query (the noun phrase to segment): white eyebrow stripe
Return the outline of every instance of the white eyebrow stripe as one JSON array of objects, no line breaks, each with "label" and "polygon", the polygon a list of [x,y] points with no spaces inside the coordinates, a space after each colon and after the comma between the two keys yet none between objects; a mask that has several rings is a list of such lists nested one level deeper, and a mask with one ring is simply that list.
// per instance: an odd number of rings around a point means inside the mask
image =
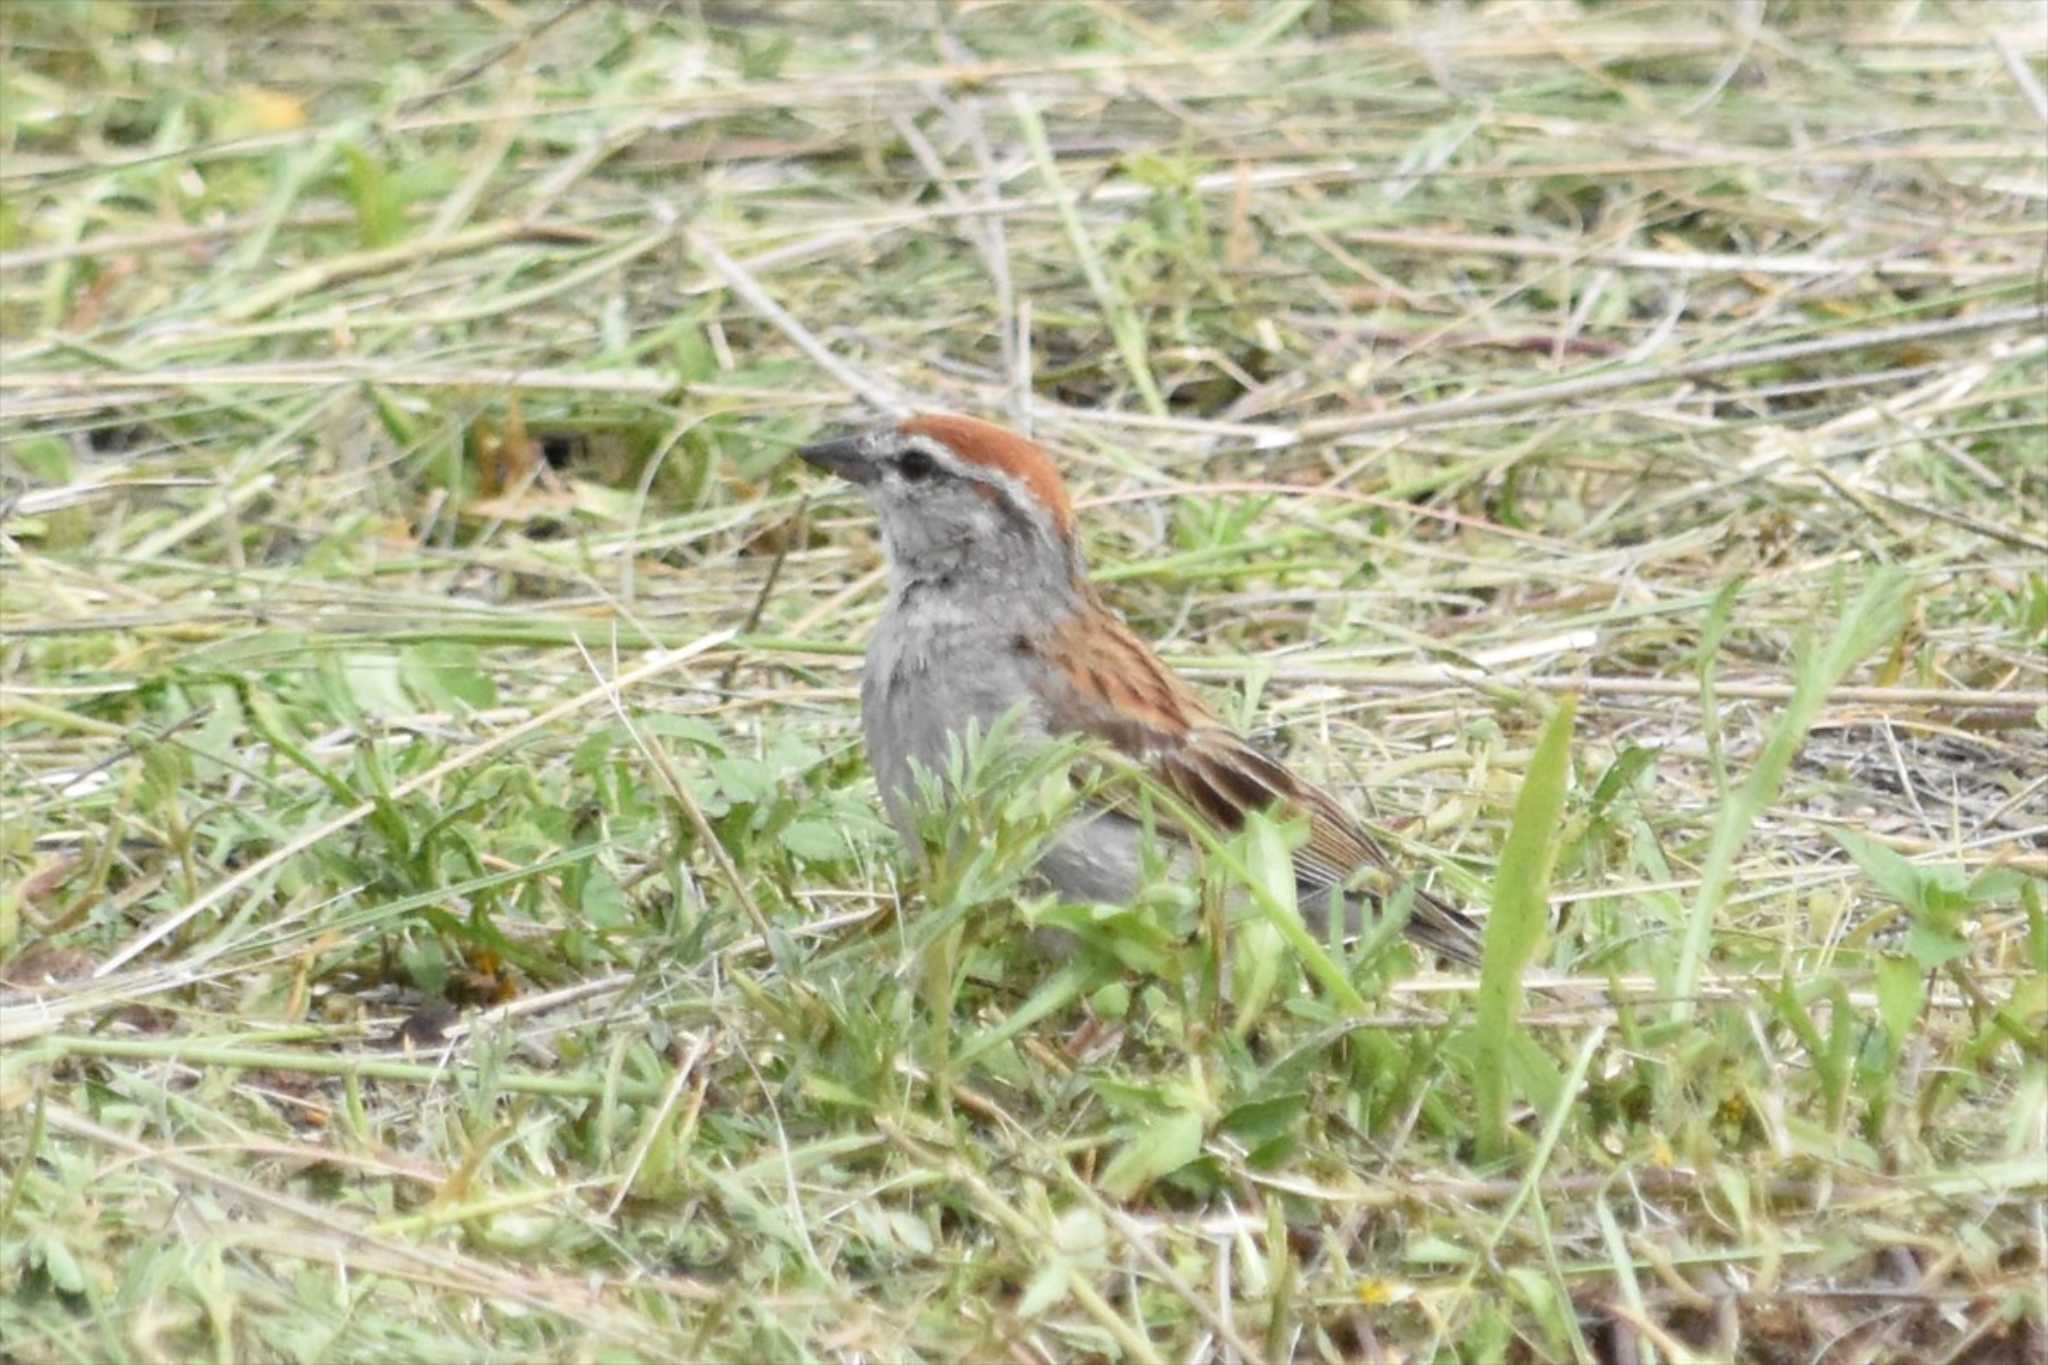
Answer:
[{"label": "white eyebrow stripe", "polygon": [[1002,493],[1013,508],[1036,524],[1049,519],[1035,494],[1019,479],[1005,471],[964,457],[946,442],[922,433],[915,433],[905,438],[906,449],[916,449],[935,459],[941,466],[957,476],[986,485]]}]

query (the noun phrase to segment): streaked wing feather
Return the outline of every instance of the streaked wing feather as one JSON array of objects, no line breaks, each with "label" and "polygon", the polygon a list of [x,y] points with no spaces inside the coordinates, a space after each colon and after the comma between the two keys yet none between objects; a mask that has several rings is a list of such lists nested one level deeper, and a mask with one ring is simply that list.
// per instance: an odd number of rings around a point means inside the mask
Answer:
[{"label": "streaked wing feather", "polygon": [[[1307,814],[1311,833],[1292,859],[1305,910],[1316,913],[1336,888],[1353,911],[1376,905],[1397,885],[1392,863],[1377,841],[1327,793],[1304,781],[1234,732],[1139,640],[1105,612],[1086,626],[1055,633],[1035,646],[1053,666],[1048,673],[1067,682],[1042,694],[1049,730],[1094,736],[1152,771],[1188,807],[1225,833],[1241,829],[1246,810],[1275,808]],[[1421,943],[1465,962],[1477,962],[1478,938],[1474,922],[1445,901],[1417,887],[1407,931]]]}]

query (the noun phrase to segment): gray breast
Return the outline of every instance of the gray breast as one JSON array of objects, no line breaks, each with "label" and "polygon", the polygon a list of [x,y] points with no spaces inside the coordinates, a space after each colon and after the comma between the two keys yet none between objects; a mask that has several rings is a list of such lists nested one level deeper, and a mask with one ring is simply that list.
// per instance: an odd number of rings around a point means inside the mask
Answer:
[{"label": "gray breast", "polygon": [[1019,655],[1009,647],[1013,632],[937,602],[915,603],[886,613],[869,647],[862,682],[862,719],[868,753],[893,824],[909,839],[915,833],[909,807],[916,793],[912,762],[936,774],[946,771],[950,738],[972,720],[985,732],[996,720],[1023,701],[1017,733],[1028,740],[1046,734]]}]

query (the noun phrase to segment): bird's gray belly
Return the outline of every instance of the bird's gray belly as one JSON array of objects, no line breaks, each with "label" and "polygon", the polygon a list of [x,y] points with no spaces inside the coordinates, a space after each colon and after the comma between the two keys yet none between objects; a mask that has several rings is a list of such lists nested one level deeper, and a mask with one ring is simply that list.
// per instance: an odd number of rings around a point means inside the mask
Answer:
[{"label": "bird's gray belly", "polygon": [[[918,795],[917,768],[937,778],[947,774],[955,736],[972,722],[985,734],[995,721],[1030,695],[1015,666],[983,632],[960,628],[905,631],[886,619],[871,643],[862,682],[862,719],[867,748],[889,816],[907,842],[915,839],[913,806]],[[1044,735],[1042,726],[1028,710],[1017,717],[1026,738]],[[924,642],[913,648],[905,638],[914,634]]]},{"label": "bird's gray belly", "polygon": [[1143,866],[1142,847],[1143,833],[1138,823],[1114,812],[1094,811],[1061,834],[1041,858],[1036,871],[1066,900],[1124,902],[1131,900],[1139,891]]},{"label": "bird's gray belly", "polygon": [[[908,847],[917,850],[918,768],[939,779],[947,775],[955,737],[972,720],[984,734],[1010,712],[1010,735],[1025,745],[1046,742],[1049,733],[1019,656],[1008,650],[1009,631],[965,628],[946,632],[922,631],[928,647],[913,651],[886,621],[871,644],[862,683],[862,717],[867,748],[888,815]],[[1050,843],[1037,871],[1062,896],[1072,900],[1128,901],[1139,888],[1141,831],[1135,822],[1115,813],[1096,811],[1084,816]]]}]

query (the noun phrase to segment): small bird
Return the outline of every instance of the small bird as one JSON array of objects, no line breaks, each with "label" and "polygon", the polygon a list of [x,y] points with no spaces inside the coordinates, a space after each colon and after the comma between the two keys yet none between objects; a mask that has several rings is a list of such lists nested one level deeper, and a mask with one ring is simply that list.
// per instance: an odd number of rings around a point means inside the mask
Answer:
[{"label": "small bird", "polygon": [[[1310,925],[1324,926],[1333,901],[1343,905],[1348,925],[1376,906],[1393,877],[1387,853],[1331,795],[1295,774],[1236,733],[1103,604],[1087,577],[1068,492],[1048,452],[1024,437],[987,422],[949,414],[923,415],[800,448],[801,458],[862,488],[877,513],[890,571],[889,601],[866,654],[861,694],[865,743],[891,822],[915,846],[916,765],[943,774],[950,738],[977,721],[983,732],[1007,713],[1025,741],[1078,734],[1095,738],[1139,765],[1220,833],[1235,831],[1251,809],[1309,820],[1310,837],[1292,856],[1300,908]],[[1043,855],[1036,871],[1058,892],[1073,900],[1126,902],[1139,890],[1145,827],[1128,813],[1103,808],[1067,829]],[[1418,943],[1468,964],[1478,960],[1477,926],[1459,910],[1417,887],[1406,930]]]}]

